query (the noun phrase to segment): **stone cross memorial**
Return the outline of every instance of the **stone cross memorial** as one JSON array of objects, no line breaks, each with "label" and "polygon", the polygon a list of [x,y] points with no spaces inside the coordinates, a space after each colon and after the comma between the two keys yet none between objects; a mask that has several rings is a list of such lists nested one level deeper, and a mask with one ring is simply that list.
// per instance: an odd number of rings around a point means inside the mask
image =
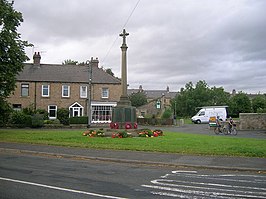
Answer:
[{"label": "stone cross memorial", "polygon": [[122,33],[118,35],[123,38],[123,42],[121,48],[122,53],[121,70],[122,93],[120,100],[117,105],[113,110],[112,113],[112,117],[111,128],[118,129],[128,129],[137,128],[136,117],[136,108],[131,106],[131,103],[128,97],[127,92],[127,51],[126,36],[130,35],[125,31],[125,28]]}]

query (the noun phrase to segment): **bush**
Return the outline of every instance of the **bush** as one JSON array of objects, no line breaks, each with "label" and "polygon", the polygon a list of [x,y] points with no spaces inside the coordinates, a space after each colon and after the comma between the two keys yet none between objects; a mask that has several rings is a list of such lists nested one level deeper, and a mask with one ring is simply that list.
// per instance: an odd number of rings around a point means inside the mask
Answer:
[{"label": "bush", "polygon": [[27,107],[22,109],[22,112],[26,115],[33,115],[35,113],[34,108],[32,103],[31,105]]},{"label": "bush", "polygon": [[88,117],[86,116],[83,116],[79,117],[73,117],[69,118],[69,123],[72,124],[88,124]]},{"label": "bush", "polygon": [[36,114],[42,114],[43,115],[43,119],[46,120],[50,119],[49,118],[48,116],[49,114],[47,113],[49,112],[44,109],[37,109],[36,112]]},{"label": "bush", "polygon": [[25,114],[21,111],[14,111],[11,116],[10,122],[13,126],[20,127],[31,127],[32,123],[32,119],[30,115],[27,115]]},{"label": "bush", "polygon": [[65,125],[69,125],[69,110],[64,108],[59,108],[61,109],[58,109],[57,113],[57,117],[59,120],[61,124]]},{"label": "bush", "polygon": [[58,119],[55,119],[51,120],[44,120],[44,124],[60,124],[60,121]]},{"label": "bush", "polygon": [[32,117],[32,127],[35,128],[43,127],[44,123],[43,116],[42,114],[34,114]]},{"label": "bush", "polygon": [[0,99],[0,114],[1,112],[0,117],[0,127],[7,125],[7,124],[12,112],[12,109],[8,103],[8,102],[1,98]]},{"label": "bush", "polygon": [[166,109],[162,115],[161,119],[167,119],[171,118],[172,114],[172,113],[171,109]]}]

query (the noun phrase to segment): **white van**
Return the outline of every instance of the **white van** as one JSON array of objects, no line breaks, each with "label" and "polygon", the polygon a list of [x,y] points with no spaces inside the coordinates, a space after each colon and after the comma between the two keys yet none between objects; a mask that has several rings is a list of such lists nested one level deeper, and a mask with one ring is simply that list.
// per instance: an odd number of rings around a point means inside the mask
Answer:
[{"label": "white van", "polygon": [[227,117],[227,112],[226,108],[229,106],[208,106],[204,107],[198,107],[201,108],[197,114],[191,118],[192,122],[199,124],[202,123],[208,123],[210,118],[211,117],[215,117],[219,116],[221,120],[225,121]]}]

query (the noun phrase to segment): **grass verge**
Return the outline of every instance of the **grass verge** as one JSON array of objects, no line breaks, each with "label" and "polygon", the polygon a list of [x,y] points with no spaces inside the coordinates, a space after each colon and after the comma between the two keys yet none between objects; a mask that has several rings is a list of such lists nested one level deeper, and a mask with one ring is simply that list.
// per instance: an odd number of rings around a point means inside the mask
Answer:
[{"label": "grass verge", "polygon": [[5,142],[14,142],[36,144],[40,144],[61,146],[76,147],[100,149],[130,150],[141,151],[165,152],[168,153],[193,154],[200,155],[213,155],[232,156],[255,157],[266,157],[266,143],[264,139],[240,138],[230,136],[226,137],[211,135],[204,135],[168,132],[164,132],[164,136],[153,138],[109,138],[105,137],[103,138],[97,137],[92,138],[81,135],[85,130],[39,130],[33,129],[0,129],[0,141]]}]

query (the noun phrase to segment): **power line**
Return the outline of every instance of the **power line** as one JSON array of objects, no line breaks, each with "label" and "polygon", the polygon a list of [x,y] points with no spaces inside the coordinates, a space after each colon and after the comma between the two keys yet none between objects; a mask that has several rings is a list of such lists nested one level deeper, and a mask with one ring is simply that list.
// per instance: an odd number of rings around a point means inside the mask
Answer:
[{"label": "power line", "polygon": [[[140,1],[141,0],[138,0],[130,14],[125,23],[120,31],[121,32],[125,27],[128,23],[130,19],[138,5]],[[107,53],[104,58],[103,60],[103,64],[104,62],[108,56],[111,50],[118,39],[119,37],[119,35],[117,35],[116,38],[107,52]]]}]

